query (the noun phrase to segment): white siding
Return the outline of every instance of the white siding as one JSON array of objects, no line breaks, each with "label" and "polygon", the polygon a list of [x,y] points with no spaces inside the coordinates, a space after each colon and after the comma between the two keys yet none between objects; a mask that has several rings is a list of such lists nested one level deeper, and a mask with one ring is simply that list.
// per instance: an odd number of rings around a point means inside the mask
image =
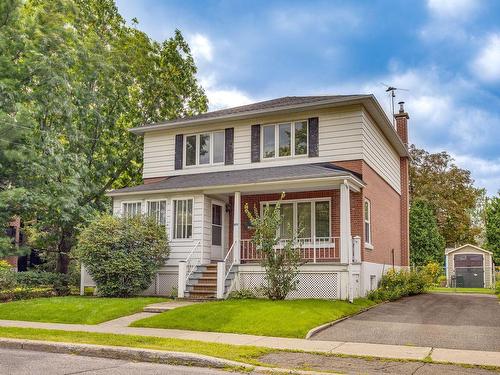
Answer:
[{"label": "white siding", "polygon": [[[362,146],[363,122],[362,111],[359,105],[334,109],[311,112],[293,113],[286,116],[273,116],[214,125],[150,132],[144,134],[144,178],[159,177],[173,175],[199,173],[236,169],[254,168],[316,162],[350,160],[361,159],[363,154]],[[264,124],[305,119],[319,116],[319,157],[314,158],[302,157],[263,160],[258,163],[251,163],[251,124]],[[220,130],[228,127],[234,127],[234,165],[227,166],[221,165],[212,166],[190,167],[179,170],[174,169],[175,134],[186,134],[197,132]]]},{"label": "white siding", "polygon": [[[304,112],[285,115],[264,117],[223,123],[215,125],[207,125],[177,129],[148,132],[144,135],[144,169],[143,177],[147,178],[218,171],[319,162],[329,162],[355,160],[363,159],[398,192],[400,192],[400,160],[398,154],[369,115],[367,111],[360,106],[344,107]],[[270,159],[255,163],[251,163],[251,124],[266,124],[304,119],[319,116],[319,157],[314,158],[304,157]],[[187,134],[208,131],[222,130],[228,127],[234,127],[234,165],[216,165],[188,167],[181,170],[174,170],[174,146],[176,134]]]},{"label": "white siding", "polygon": [[[141,201],[143,212],[146,210],[146,201],[149,199],[165,199],[167,202],[167,221],[166,228],[171,248],[170,255],[166,265],[177,265],[180,260],[185,260],[193,248],[197,241],[204,239],[201,243],[204,256],[203,257],[206,261],[210,256],[210,247],[202,246],[206,244],[206,235],[204,238],[204,215],[205,201],[209,201],[203,194],[183,195],[177,195],[151,194],[131,197],[115,197],[113,200],[113,215],[121,215],[122,202],[133,201]],[[172,221],[173,217],[172,202],[173,199],[182,199],[184,198],[193,198],[193,234],[192,239],[180,239],[176,240],[172,239]]]},{"label": "white siding", "polygon": [[366,111],[363,109],[363,158],[367,163],[372,168],[399,193],[401,192],[400,179],[400,158],[398,154],[390,144],[381,131]]}]

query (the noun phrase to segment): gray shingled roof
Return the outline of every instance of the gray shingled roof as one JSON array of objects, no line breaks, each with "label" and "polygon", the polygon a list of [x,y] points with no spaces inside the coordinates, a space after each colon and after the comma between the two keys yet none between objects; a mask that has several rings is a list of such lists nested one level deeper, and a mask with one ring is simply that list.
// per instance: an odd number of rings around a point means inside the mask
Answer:
[{"label": "gray shingled roof", "polygon": [[366,97],[366,95],[326,95],[322,96],[288,96],[241,106],[214,111],[188,117],[180,118],[159,123],[151,124],[145,124],[142,126],[148,126],[174,124],[187,121],[189,121],[215,118],[250,112],[271,109],[276,109],[283,107],[306,104],[311,104],[323,101],[342,101],[350,99],[357,99]]},{"label": "gray shingled roof", "polygon": [[212,172],[175,176],[167,178],[158,182],[114,190],[110,192],[111,195],[125,193],[133,193],[164,190],[171,190],[191,188],[202,188],[232,185],[242,185],[256,183],[302,179],[311,179],[325,177],[353,176],[361,181],[361,176],[354,172],[339,167],[329,163],[317,163],[315,164],[308,164],[274,167],[256,168],[218,172]]}]

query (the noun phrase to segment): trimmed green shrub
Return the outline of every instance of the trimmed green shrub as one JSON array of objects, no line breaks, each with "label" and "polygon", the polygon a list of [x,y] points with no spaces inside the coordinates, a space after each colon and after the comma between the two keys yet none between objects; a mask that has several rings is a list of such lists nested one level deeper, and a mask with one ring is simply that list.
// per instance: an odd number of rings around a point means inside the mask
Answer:
[{"label": "trimmed green shrub", "polygon": [[368,298],[375,301],[393,301],[403,297],[419,294],[425,292],[431,285],[430,281],[431,279],[425,271],[414,271],[402,270],[398,271],[391,269],[383,275],[377,289],[372,291],[368,294]]},{"label": "trimmed green shrub", "polygon": [[18,300],[37,298],[44,297],[51,297],[56,295],[52,287],[34,287],[30,288],[24,287],[13,288],[15,289],[3,290],[0,291],[0,301],[3,302]]},{"label": "trimmed green shrub", "polygon": [[27,271],[23,272],[18,272],[16,275],[17,284],[21,286],[28,287],[32,287],[49,286],[53,288],[56,294],[61,296],[70,294],[70,289],[68,281],[69,277],[68,275],[59,273],[42,271]]},{"label": "trimmed green shrub", "polygon": [[165,227],[158,225],[153,218],[138,216],[131,218],[121,218],[105,214],[99,217],[80,233],[76,252],[79,258],[97,285],[98,294],[102,296],[115,297],[126,297],[135,295],[149,287],[156,273],[165,262],[169,254],[169,244],[167,239]]},{"label": "trimmed green shrub", "polygon": [[7,262],[2,260],[0,260],[0,290],[11,289],[15,287],[16,285],[16,272],[12,270],[12,266]]}]

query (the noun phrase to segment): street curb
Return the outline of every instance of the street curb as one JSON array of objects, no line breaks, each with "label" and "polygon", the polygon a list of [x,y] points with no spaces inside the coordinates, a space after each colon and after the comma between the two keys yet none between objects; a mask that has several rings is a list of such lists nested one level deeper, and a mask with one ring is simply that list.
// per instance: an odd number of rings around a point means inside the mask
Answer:
[{"label": "street curb", "polygon": [[333,375],[337,373],[328,372],[299,370],[294,370],[286,368],[255,366],[244,363],[191,353],[167,351],[110,346],[105,346],[89,344],[75,344],[56,342],[33,340],[0,338],[0,348],[5,349],[25,350],[61,354],[68,354],[92,357],[163,364],[182,366],[205,367],[222,369],[235,368],[244,369],[250,371],[255,370],[259,370],[267,373],[309,375]]},{"label": "street curb", "polygon": [[367,311],[371,309],[379,306],[383,304],[388,303],[384,301],[385,302],[378,303],[374,305],[361,310],[353,314],[343,317],[331,322],[326,323],[322,325],[315,327],[308,331],[306,335],[305,339],[309,339],[316,334],[345,320]]},{"label": "street curb", "polygon": [[0,338],[0,348],[9,349],[25,350],[64,354],[71,354],[84,356],[133,361],[158,363],[165,364],[204,367],[220,368],[237,367],[251,369],[256,367],[247,364],[198,354],[181,352],[166,351],[110,346],[106,346],[87,344],[79,344],[20,339],[10,339]]}]

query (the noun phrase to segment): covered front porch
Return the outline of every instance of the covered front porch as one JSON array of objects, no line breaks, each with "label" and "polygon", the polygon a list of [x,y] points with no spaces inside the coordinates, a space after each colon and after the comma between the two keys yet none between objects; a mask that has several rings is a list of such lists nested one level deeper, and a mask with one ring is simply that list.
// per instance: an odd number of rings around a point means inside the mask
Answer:
[{"label": "covered front porch", "polygon": [[[216,289],[216,298],[224,298],[232,289],[238,289],[238,270],[258,270],[264,254],[252,243],[252,229],[244,207],[253,212],[261,213],[265,206],[274,206],[284,192],[280,208],[284,222],[277,230],[277,235],[281,237],[275,249],[279,252],[286,243],[291,241],[299,227],[300,235],[293,243],[294,248],[300,252],[303,266],[308,265],[308,270],[317,265],[323,270],[348,271],[349,265],[361,263],[361,234],[359,224],[353,232],[353,222],[358,222],[363,215],[355,201],[361,199],[360,186],[347,179],[323,181],[303,181],[299,184],[290,184],[270,187],[257,185],[232,192],[219,192],[205,195],[204,213],[206,224],[204,228],[208,233],[208,240],[197,242],[185,260],[180,262],[178,287],[179,297],[198,297],[197,291],[208,295],[208,284]],[[213,279],[217,283],[208,283]]]}]

